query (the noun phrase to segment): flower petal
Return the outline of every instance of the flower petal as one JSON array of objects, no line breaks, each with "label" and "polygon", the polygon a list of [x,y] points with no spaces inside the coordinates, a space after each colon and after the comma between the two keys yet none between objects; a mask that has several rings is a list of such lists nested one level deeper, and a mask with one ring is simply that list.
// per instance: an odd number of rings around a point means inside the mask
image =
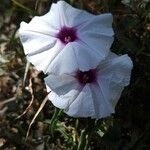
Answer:
[{"label": "flower petal", "polygon": [[[130,80],[131,72],[133,65],[132,61],[131,61],[130,57],[127,56],[129,55],[116,56],[118,55],[111,55],[111,56],[105,59],[98,67],[99,73],[100,71],[101,78],[110,78],[111,76],[111,80],[115,82],[121,83],[125,86],[127,86],[128,85]],[[112,53],[111,51],[110,53]]]},{"label": "flower petal", "polygon": [[97,81],[100,87],[104,94],[105,98],[112,107],[113,108],[115,108],[115,106],[117,103],[119,98],[120,98],[122,90],[124,89],[124,87],[128,85],[130,80],[131,72],[133,65],[131,59],[126,55],[118,56],[114,55],[111,59],[106,58],[105,62],[99,66],[99,74],[98,81]]},{"label": "flower petal", "polygon": [[32,63],[34,65],[35,65],[38,70],[42,70],[45,74],[46,73],[49,71],[47,70],[52,61],[54,60],[57,55],[59,55],[59,54],[63,47],[62,43],[59,41],[57,41],[55,45],[55,46],[50,49],[48,49],[44,51],[42,51],[38,53],[34,52],[36,53],[33,52],[27,55],[27,57],[28,61]]},{"label": "flower petal", "polygon": [[60,29],[62,25],[62,23],[59,17],[58,8],[56,4],[52,4],[50,11],[46,14],[42,16],[37,16],[32,18],[32,20],[28,23],[23,22],[20,24],[19,35],[24,48],[25,54],[29,54],[33,52],[35,52],[37,53],[53,47],[55,45],[57,38],[56,40],[56,36]]},{"label": "flower petal", "polygon": [[[24,48],[25,54],[36,53],[40,53],[38,52],[44,51],[51,48],[55,45],[57,39],[56,38],[51,36],[52,35],[44,34],[43,33],[43,32],[39,30],[40,31],[35,31],[34,32],[34,27],[32,27],[33,29],[30,29],[30,25],[23,22],[22,21],[21,26],[19,30],[19,35]],[[43,28],[42,26],[41,29]]]},{"label": "flower petal", "polygon": [[48,72],[55,72],[57,74],[70,73],[79,69],[83,71],[90,70],[88,69],[96,68],[97,64],[99,64],[100,60],[100,55],[98,51],[96,51],[89,49],[86,45],[82,45],[84,44],[80,42],[72,42],[68,44],[64,47],[64,48],[54,60],[50,65],[48,69]]},{"label": "flower petal", "polygon": [[85,86],[76,98],[71,104],[68,109],[64,110],[66,111],[64,112],[70,116],[75,117],[89,117],[94,115],[95,113],[93,105],[92,95],[89,85],[85,85]]},{"label": "flower petal", "polygon": [[98,54],[99,52],[99,60],[102,61],[108,54],[110,50],[110,48],[113,42],[113,37],[105,36],[106,35],[101,35],[97,33],[92,33],[92,32],[90,33],[86,33],[82,38],[84,39],[79,39],[86,45],[88,46],[86,47],[90,47],[88,48],[92,50],[90,51],[97,51]]},{"label": "flower petal", "polygon": [[108,79],[104,78],[106,79],[99,79],[98,83],[101,89],[101,91],[102,91],[105,98],[105,100],[109,106],[111,106],[115,113],[115,107],[121,95],[122,90],[123,92],[124,86],[122,84],[116,83],[112,81],[111,82],[111,77],[110,79],[106,78]]},{"label": "flower petal", "polygon": [[95,17],[95,15],[89,19],[89,21],[84,24],[84,25],[79,28],[79,32],[81,33],[82,31],[83,33],[89,31],[96,32],[94,33],[98,32],[102,34],[107,35],[113,36],[114,34],[114,30],[113,32],[112,26],[113,18],[111,13],[103,13],[105,14],[96,15]]},{"label": "flower petal", "polygon": [[107,98],[105,94],[105,90],[104,92],[98,84],[91,84],[90,87],[92,95],[92,98],[94,106],[95,113],[94,116],[90,116],[93,118],[98,118],[96,119],[103,118],[109,116],[110,116],[111,113],[114,113],[114,110],[110,104],[108,103],[106,98]]},{"label": "flower petal", "polygon": [[73,27],[81,25],[92,17],[93,15],[83,10],[77,9],[73,7],[64,1],[58,1],[57,4],[57,6],[59,10],[60,19],[62,20],[64,26],[68,26]]},{"label": "flower petal", "polygon": [[76,31],[78,31],[78,35],[79,39],[87,45],[92,50],[98,51],[101,55],[100,60],[104,59],[107,55],[112,44],[114,39],[113,34],[114,36],[114,32],[112,28],[112,15],[110,14],[101,14],[103,15],[96,16],[92,18],[91,19],[89,22],[85,23],[85,25],[81,28]]},{"label": "flower petal", "polygon": [[70,105],[74,100],[77,94],[78,95],[80,92],[78,90],[74,89],[70,90],[69,92],[64,95],[59,95],[61,96],[58,95],[54,92],[53,91],[48,94],[49,101],[50,100],[53,104],[53,105],[61,109],[68,109],[68,108]]},{"label": "flower petal", "polygon": [[74,53],[74,50],[71,43],[70,43],[66,45],[55,58],[51,63],[47,69],[47,72],[50,73],[54,73],[58,75],[60,75],[64,73],[72,73],[73,71],[78,69],[78,65],[79,66]]},{"label": "flower petal", "polygon": [[78,43],[76,42],[75,41],[73,45],[72,45],[74,50],[75,56],[76,54],[76,59],[79,65],[79,70],[84,71],[85,71],[96,68],[96,66],[100,63],[101,59],[100,61],[101,53],[100,54],[98,50],[93,50],[89,47],[83,43],[79,41]]},{"label": "flower petal", "polygon": [[70,90],[74,89],[78,90],[79,88],[79,87],[78,83],[77,83],[75,78],[69,75],[65,74],[64,74],[60,76],[54,74],[50,74],[44,79],[46,84],[49,88],[60,96],[60,95],[64,95],[70,91]]},{"label": "flower petal", "polygon": [[57,5],[53,3],[50,8],[49,12],[42,16],[37,16],[33,17],[31,21],[26,25],[28,26],[23,25],[25,26],[22,25],[23,29],[26,30],[37,32],[38,32],[48,35],[46,34],[54,36],[56,31],[60,30],[60,29],[62,25],[62,23],[60,19],[58,6]]},{"label": "flower petal", "polygon": [[79,94],[82,88],[82,87],[79,86],[74,77],[64,74],[60,76],[58,76],[50,74],[45,79],[45,81],[47,88],[48,91],[50,89],[54,91],[50,92],[48,96],[50,100],[54,105],[55,106],[61,109],[68,109],[68,108],[70,105],[76,98]]}]

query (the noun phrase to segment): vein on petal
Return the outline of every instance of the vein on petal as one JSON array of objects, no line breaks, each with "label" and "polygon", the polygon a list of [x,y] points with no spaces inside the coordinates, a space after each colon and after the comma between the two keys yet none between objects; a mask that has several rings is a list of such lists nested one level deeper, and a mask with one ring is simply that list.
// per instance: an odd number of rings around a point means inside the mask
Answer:
[{"label": "vein on petal", "polygon": [[[104,92],[98,82],[97,81],[97,85],[101,91],[103,97],[105,102],[106,102],[107,106],[109,106],[109,109],[112,111],[110,112],[114,112],[114,109],[109,102],[108,102],[106,97],[105,96]],[[100,79],[99,82],[101,82]],[[109,81],[110,83],[110,78]]]},{"label": "vein on petal", "polygon": [[53,44],[48,44],[48,45],[43,47],[39,49],[34,52],[32,52],[29,54],[26,55],[29,56],[29,57],[43,52],[46,51],[50,50],[50,48],[54,47],[56,44],[56,39]]}]

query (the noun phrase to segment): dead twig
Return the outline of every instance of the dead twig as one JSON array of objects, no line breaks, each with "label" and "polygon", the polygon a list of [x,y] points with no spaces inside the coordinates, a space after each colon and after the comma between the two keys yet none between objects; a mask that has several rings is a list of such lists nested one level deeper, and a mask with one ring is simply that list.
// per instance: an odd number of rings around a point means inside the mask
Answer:
[{"label": "dead twig", "polygon": [[4,116],[2,115],[7,111],[8,107],[7,106],[5,107],[1,110],[0,111],[0,116]]},{"label": "dead twig", "polygon": [[25,83],[27,76],[30,66],[30,62],[28,61],[27,60],[25,71],[23,81],[23,88],[25,85]]},{"label": "dead twig", "polygon": [[0,107],[1,107],[5,104],[16,100],[16,97],[11,97],[13,98],[10,98],[1,102],[0,103]]},{"label": "dead twig", "polygon": [[29,88],[31,95],[31,100],[28,106],[22,114],[15,119],[17,119],[21,118],[24,114],[25,115],[30,108],[34,100],[34,96],[32,86],[32,78],[30,78],[29,83]]},{"label": "dead twig", "polygon": [[26,140],[27,140],[29,133],[30,130],[32,125],[34,122],[38,115],[41,111],[45,105],[48,99],[48,97],[47,95],[41,104],[39,108],[33,118],[28,128],[26,136]]}]

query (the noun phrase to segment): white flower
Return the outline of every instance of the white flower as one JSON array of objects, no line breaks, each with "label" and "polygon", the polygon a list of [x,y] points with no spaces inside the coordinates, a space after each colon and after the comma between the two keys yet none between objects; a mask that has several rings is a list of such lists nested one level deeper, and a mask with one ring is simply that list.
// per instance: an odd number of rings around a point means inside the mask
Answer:
[{"label": "white flower", "polygon": [[[57,72],[57,67],[62,65],[64,68],[62,69],[66,71],[74,68],[74,62],[79,65],[79,70],[88,70],[89,68],[93,68],[97,66],[97,64],[107,56],[110,48],[113,41],[113,37],[114,33],[112,27],[112,15],[109,13],[98,15],[94,15],[82,10],[76,9],[71,6],[64,1],[60,1],[56,4],[52,4],[51,8],[49,12],[43,16],[34,17],[29,23],[22,22],[20,26],[19,33],[20,38],[23,45],[25,54],[27,55],[27,59],[34,65],[35,65],[38,70],[42,70],[44,73],[48,73],[55,69]],[[58,61],[61,62],[59,65]]]},{"label": "white flower", "polygon": [[77,68],[73,73],[63,73],[58,71],[58,74],[50,74],[45,78],[45,82],[48,88],[52,90],[48,96],[52,103],[57,107],[64,110],[69,116],[78,117],[82,117],[101,118],[106,117],[110,115],[115,112],[115,107],[121,95],[122,90],[129,84],[132,66],[132,62],[128,55],[117,56],[117,55],[111,52],[106,59],[99,64],[95,69],[91,69],[87,71],[81,71]]}]

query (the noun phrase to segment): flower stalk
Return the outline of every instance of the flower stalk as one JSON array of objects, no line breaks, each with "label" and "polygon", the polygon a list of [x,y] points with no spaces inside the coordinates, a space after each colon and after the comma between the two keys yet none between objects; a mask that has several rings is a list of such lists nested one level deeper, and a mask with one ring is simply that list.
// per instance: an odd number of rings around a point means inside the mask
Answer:
[{"label": "flower stalk", "polygon": [[78,149],[76,150],[87,150],[88,146],[88,134],[86,129],[83,129],[81,132],[80,141],[78,147]]},{"label": "flower stalk", "polygon": [[95,126],[95,119],[87,118],[86,123],[87,121],[86,125],[87,123],[87,127],[81,131],[80,141],[79,142],[78,149],[76,150],[87,150],[88,148],[91,135],[95,130],[96,129]]}]

